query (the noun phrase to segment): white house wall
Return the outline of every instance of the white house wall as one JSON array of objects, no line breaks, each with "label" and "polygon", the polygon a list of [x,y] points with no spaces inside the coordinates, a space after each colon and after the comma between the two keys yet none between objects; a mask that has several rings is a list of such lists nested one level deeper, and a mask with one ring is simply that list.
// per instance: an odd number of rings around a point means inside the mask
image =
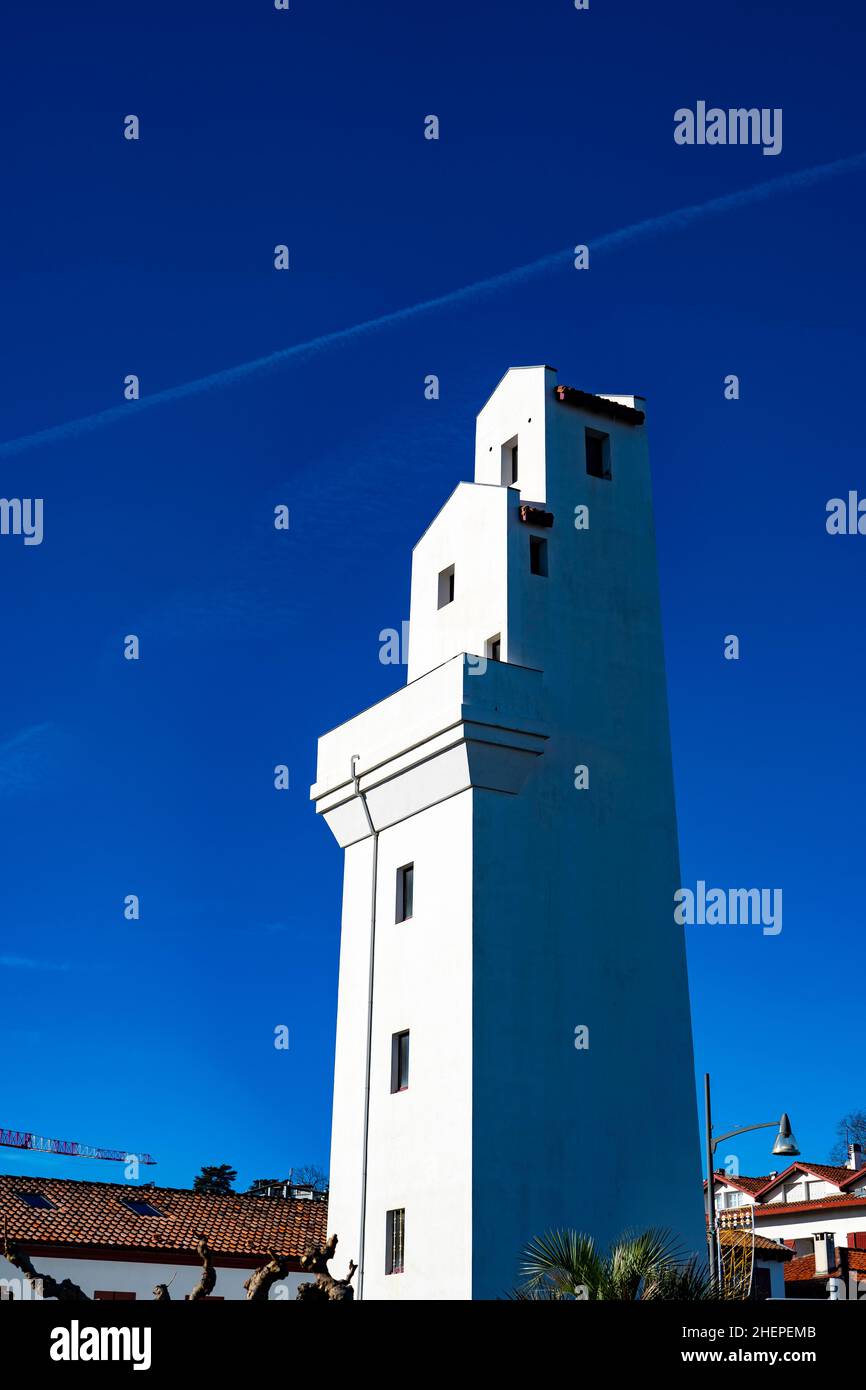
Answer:
[{"label": "white house wall", "polygon": [[[802,1185],[798,1180],[792,1180],[784,1185],[789,1190],[789,1201],[763,1202],[756,1207],[755,1231],[759,1234],[778,1241],[810,1238],[817,1232],[832,1232],[837,1244],[848,1245],[849,1234],[866,1232],[866,1207],[853,1207],[848,1213],[832,1207],[810,1211],[787,1211],[788,1205],[794,1202],[796,1192]],[[839,1195],[833,1184],[820,1183],[829,1190],[820,1195],[827,1196]],[[720,1206],[720,1186],[717,1180],[716,1203],[718,1211],[730,1210]],[[741,1206],[753,1204],[745,1196]],[[722,1190],[734,1190],[725,1188],[721,1183]]]},{"label": "white house wall", "polygon": [[[172,1282],[169,1292],[173,1300],[183,1300],[193,1289],[200,1279],[201,1269],[199,1265],[113,1260],[78,1259],[69,1257],[45,1257],[33,1256],[33,1262],[40,1274],[49,1275],[59,1281],[69,1278],[92,1298],[96,1290],[134,1293],[137,1300],[152,1301],[155,1284]],[[248,1268],[222,1267],[216,1262],[217,1278],[212,1296],[229,1300],[246,1299],[243,1282],[265,1261],[264,1257],[257,1265],[251,1263]],[[0,1256],[0,1280],[10,1281],[15,1300],[31,1298],[19,1271]],[[292,1273],[272,1287],[269,1298],[294,1300],[298,1284],[312,1277],[301,1273]]]},{"label": "white house wall", "polygon": [[839,1195],[839,1189],[835,1184],[807,1176],[787,1181],[766,1195],[762,1205],[772,1205],[780,1202],[787,1203],[810,1200],[817,1200],[827,1197]]},{"label": "white house wall", "polygon": [[761,1217],[756,1223],[756,1232],[774,1240],[788,1240],[808,1238],[819,1232],[831,1232],[838,1244],[847,1246],[849,1233],[866,1231],[866,1219],[862,1209],[852,1211],[849,1215],[840,1215],[837,1210],[829,1208],[824,1211],[793,1213],[783,1216],[780,1210],[778,1220]]}]

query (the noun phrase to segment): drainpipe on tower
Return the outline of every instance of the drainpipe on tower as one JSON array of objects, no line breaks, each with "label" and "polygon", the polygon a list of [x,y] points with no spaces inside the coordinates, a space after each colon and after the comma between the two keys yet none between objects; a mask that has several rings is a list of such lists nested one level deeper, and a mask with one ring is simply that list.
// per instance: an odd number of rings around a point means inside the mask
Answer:
[{"label": "drainpipe on tower", "polygon": [[374,827],[365,794],[360,787],[360,777],[356,770],[361,755],[353,755],[351,761],[351,775],[354,787],[354,793],[361,801],[372,840],[372,882],[371,895],[366,1044],[363,1131],[362,1152],[362,1175],[358,1268],[358,1299],[362,1300],[365,1272],[365,1249],[369,1120],[372,1043],[372,1021],[374,978],[376,910],[378,859],[378,832]]}]

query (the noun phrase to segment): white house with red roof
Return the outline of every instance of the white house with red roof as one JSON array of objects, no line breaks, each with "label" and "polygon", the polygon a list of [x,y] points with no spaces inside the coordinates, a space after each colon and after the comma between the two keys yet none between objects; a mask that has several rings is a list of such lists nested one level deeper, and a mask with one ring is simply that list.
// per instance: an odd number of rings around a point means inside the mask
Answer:
[{"label": "white house with red roof", "polygon": [[[845,1166],[816,1164],[797,1159],[786,1170],[759,1177],[749,1177],[717,1170],[715,1174],[715,1197],[717,1218],[722,1226],[735,1225],[738,1210],[754,1225],[755,1232],[794,1251],[796,1257],[784,1268],[787,1297],[828,1297],[828,1282],[835,1281],[846,1285],[841,1297],[850,1297],[850,1285],[857,1286],[861,1278],[866,1282],[866,1165],[860,1144],[851,1144]],[[830,1287],[830,1296],[840,1291]]]},{"label": "white house with red roof", "polygon": [[17,1268],[2,1257],[3,1237],[29,1257],[39,1275],[71,1280],[92,1300],[152,1300],[156,1284],[168,1285],[171,1299],[183,1300],[198,1282],[202,1263],[195,1246],[202,1237],[209,1243],[217,1278],[210,1300],[245,1299],[244,1280],[268,1261],[271,1250],[285,1260],[288,1275],[270,1288],[270,1299],[294,1299],[298,1284],[312,1277],[302,1272],[301,1259],[309,1248],[326,1241],[327,1203],[325,1199],[278,1198],[233,1193],[218,1195],[180,1189],[0,1174],[0,1299],[26,1300],[38,1297]]}]

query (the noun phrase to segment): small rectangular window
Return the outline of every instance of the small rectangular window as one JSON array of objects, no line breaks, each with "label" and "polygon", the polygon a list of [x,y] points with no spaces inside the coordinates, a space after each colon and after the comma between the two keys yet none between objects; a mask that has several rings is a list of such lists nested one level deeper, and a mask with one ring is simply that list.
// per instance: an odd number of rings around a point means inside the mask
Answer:
[{"label": "small rectangular window", "polygon": [[530,536],[530,572],[534,575],[546,577],[548,573],[547,544],[546,539],[536,536]]},{"label": "small rectangular window", "polygon": [[497,662],[501,661],[501,636],[498,634],[490,639],[486,644],[486,655],[488,659]]},{"label": "small rectangular window", "polygon": [[150,1203],[142,1199],[121,1199],[121,1204],[136,1215],[145,1216],[155,1216],[159,1217],[164,1214]]},{"label": "small rectangular window", "polygon": [[44,1209],[49,1210],[54,1209],[54,1204],[41,1193],[31,1192],[17,1192],[15,1195],[29,1207],[35,1209]]},{"label": "small rectangular window", "polygon": [[392,1035],[391,1078],[391,1094],[409,1089],[409,1044],[410,1036],[409,1031],[406,1030]]},{"label": "small rectangular window", "polygon": [[386,1252],[385,1271],[386,1275],[396,1274],[404,1272],[405,1218],[405,1209],[397,1209],[386,1212]]},{"label": "small rectangular window", "polygon": [[608,434],[593,429],[585,428],[585,444],[586,470],[588,475],[598,478],[611,479],[610,454],[610,438]]},{"label": "small rectangular window", "polygon": [[501,446],[501,482],[504,487],[518,483],[518,435],[514,437]]},{"label": "small rectangular window", "polygon": [[399,923],[412,919],[413,914],[414,872],[414,864],[408,864],[397,870],[396,916],[395,921]]},{"label": "small rectangular window", "polygon": [[453,565],[439,573],[438,579],[438,609],[442,608],[453,602],[455,593],[455,569]]}]

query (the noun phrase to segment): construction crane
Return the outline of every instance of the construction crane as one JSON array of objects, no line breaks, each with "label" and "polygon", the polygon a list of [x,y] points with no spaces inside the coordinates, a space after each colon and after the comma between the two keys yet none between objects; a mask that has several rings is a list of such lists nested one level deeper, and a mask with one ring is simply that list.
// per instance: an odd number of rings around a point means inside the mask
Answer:
[{"label": "construction crane", "polygon": [[134,1160],[141,1164],[151,1165],[156,1163],[155,1159],[148,1153],[131,1153],[125,1150],[109,1149],[62,1139],[54,1139],[28,1132],[0,1128],[0,1146],[28,1150],[35,1152],[123,1162]]}]

